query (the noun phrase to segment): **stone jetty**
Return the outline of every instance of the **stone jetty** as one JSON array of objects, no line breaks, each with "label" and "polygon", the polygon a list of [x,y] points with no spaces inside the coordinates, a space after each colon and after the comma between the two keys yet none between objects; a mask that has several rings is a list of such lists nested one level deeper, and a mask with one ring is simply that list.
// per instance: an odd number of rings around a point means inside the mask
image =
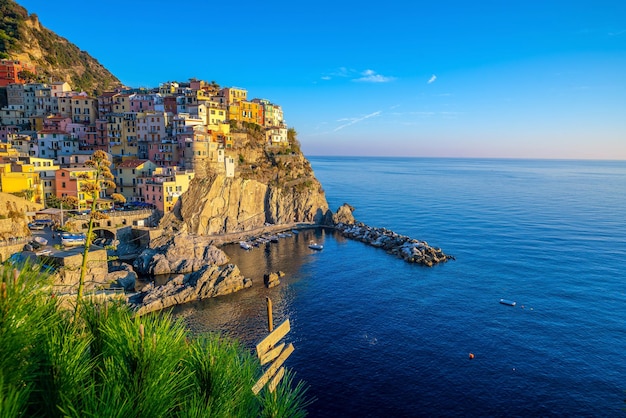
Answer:
[{"label": "stone jetty", "polygon": [[387,252],[405,260],[405,261],[431,267],[436,264],[450,260],[454,260],[453,256],[444,254],[440,248],[436,248],[429,246],[427,242],[411,238],[407,236],[401,235],[384,228],[377,228],[371,227],[360,222],[356,222],[352,224],[339,223],[335,225],[336,230],[346,237],[363,242],[369,245],[386,250]]}]

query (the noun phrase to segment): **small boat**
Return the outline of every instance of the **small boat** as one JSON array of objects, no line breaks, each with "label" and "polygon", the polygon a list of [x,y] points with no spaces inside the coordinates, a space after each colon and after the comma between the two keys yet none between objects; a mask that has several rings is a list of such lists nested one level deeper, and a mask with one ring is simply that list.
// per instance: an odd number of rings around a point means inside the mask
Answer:
[{"label": "small boat", "polygon": [[75,246],[84,245],[86,241],[86,235],[81,233],[77,234],[63,233],[61,235],[61,242],[63,246]]},{"label": "small boat", "polygon": [[48,240],[44,238],[39,236],[36,236],[32,239],[35,241],[39,244],[43,246],[44,246],[48,244]]},{"label": "small boat", "polygon": [[315,250],[321,250],[323,249],[323,245],[318,243],[312,242],[314,243],[309,244],[308,248]]},{"label": "small boat", "polygon": [[244,249],[245,250],[251,250],[253,248],[252,245],[247,242],[243,241],[240,241],[239,243],[240,247]]},{"label": "small boat", "polygon": [[294,229],[291,231],[292,233],[297,235],[299,232],[298,230]]},{"label": "small boat", "polygon": [[500,299],[500,303],[506,305],[511,306],[515,306],[517,302],[509,300],[505,299]]}]

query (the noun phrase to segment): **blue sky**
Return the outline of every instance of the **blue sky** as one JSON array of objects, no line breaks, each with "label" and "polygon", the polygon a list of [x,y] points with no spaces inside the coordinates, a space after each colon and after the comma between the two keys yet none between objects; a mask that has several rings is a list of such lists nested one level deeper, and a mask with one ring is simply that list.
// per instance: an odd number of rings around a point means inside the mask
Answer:
[{"label": "blue sky", "polygon": [[42,24],[90,53],[129,87],[152,87],[169,80],[185,81],[192,77],[247,89],[250,97],[268,98],[283,107],[287,123],[296,129],[305,154],[452,157],[626,159],[626,0],[596,1],[569,0],[400,2],[346,1],[274,1],[198,2],[132,1],[21,0],[17,2],[39,16]]}]

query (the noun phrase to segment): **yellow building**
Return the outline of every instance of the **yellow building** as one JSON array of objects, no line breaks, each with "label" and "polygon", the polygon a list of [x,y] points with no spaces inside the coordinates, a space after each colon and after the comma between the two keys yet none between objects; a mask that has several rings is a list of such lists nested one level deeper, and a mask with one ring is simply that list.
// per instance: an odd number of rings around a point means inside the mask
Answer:
[{"label": "yellow building", "polygon": [[223,88],[220,92],[220,96],[224,97],[226,104],[230,105],[240,101],[247,101],[247,90],[242,88],[234,87],[229,87],[227,88]]},{"label": "yellow building", "polygon": [[130,99],[132,95],[130,94],[117,94],[113,97],[112,112],[115,113],[123,113],[131,111],[131,106]]},{"label": "yellow building", "polygon": [[109,142],[109,149],[116,161],[120,161],[129,157],[135,158],[138,154],[137,114],[132,112],[121,113],[115,113],[108,115],[107,124],[107,131]]},{"label": "yellow building", "polygon": [[76,123],[87,123],[85,124],[95,123],[97,118],[98,106],[98,102],[96,98],[86,96],[82,95],[76,95],[71,98],[71,107],[72,121]]},{"label": "yellow building", "polygon": [[28,157],[22,160],[27,164],[34,166],[34,171],[38,173],[41,181],[44,200],[56,196],[55,181],[55,173],[61,166],[56,165],[54,159],[34,157]]},{"label": "yellow building", "polygon": [[[27,198],[34,202],[43,203],[43,189],[39,174],[34,169],[33,164],[23,164],[21,161],[12,163],[0,164],[0,181],[1,191],[7,193],[25,193]],[[32,197],[28,196],[32,192]]]},{"label": "yellow building", "polygon": [[253,123],[262,126],[264,125],[263,112],[263,105],[260,103],[244,101],[239,101],[228,106],[229,120],[235,120],[241,122]]},{"label": "yellow building", "polygon": [[151,176],[157,168],[156,164],[148,160],[130,159],[115,165],[115,167],[112,171],[115,177],[116,188],[116,192],[122,194],[128,202],[135,201],[140,201],[140,195],[138,178],[141,177]]},{"label": "yellow building", "polygon": [[12,161],[16,161],[20,154],[18,150],[14,148],[11,142],[0,142],[0,162],[4,162],[7,163]]},{"label": "yellow building", "polygon": [[163,213],[167,213],[171,211],[182,194],[188,190],[190,183],[196,175],[193,171],[179,171],[174,167],[158,167],[155,171],[152,176],[137,179],[142,181],[141,188],[141,193],[143,198],[146,203],[153,204],[157,209]]}]

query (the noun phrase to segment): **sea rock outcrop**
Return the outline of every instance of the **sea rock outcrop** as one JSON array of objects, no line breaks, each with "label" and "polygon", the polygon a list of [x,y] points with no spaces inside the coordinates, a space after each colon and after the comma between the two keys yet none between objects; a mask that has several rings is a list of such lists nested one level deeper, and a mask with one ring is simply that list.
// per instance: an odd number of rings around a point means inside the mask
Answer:
[{"label": "sea rock outcrop", "polygon": [[133,266],[139,274],[157,275],[168,274],[179,274],[197,271],[207,265],[222,265],[228,263],[228,257],[224,252],[213,245],[211,239],[207,237],[193,235],[179,234],[171,237],[162,236],[153,241],[148,248],[144,250],[134,262]]},{"label": "sea rock outcrop", "polygon": [[129,305],[139,315],[163,309],[172,306],[198,300],[229,294],[252,286],[252,281],[243,277],[237,266],[230,264],[223,266],[219,266],[214,265],[206,265],[200,270],[190,274],[177,276],[161,286],[147,285],[143,291],[129,298]]},{"label": "sea rock outcrop", "polygon": [[279,272],[266,273],[264,276],[264,283],[267,288],[272,288],[278,286],[280,283],[280,277],[284,277],[285,273],[281,271],[277,271]]},{"label": "sea rock outcrop", "polygon": [[352,239],[360,241],[372,246],[384,249],[389,253],[397,256],[411,263],[415,263],[431,267],[436,264],[447,261],[455,257],[444,254],[440,248],[436,248],[429,246],[427,242],[411,238],[407,236],[401,235],[384,228],[374,228],[359,222],[353,225],[342,224],[341,223],[334,226],[342,235]]},{"label": "sea rock outcrop", "polygon": [[332,215],[333,223],[336,224],[352,225],[355,223],[355,219],[353,215],[355,208],[345,202],[344,204],[337,209],[336,213]]}]

